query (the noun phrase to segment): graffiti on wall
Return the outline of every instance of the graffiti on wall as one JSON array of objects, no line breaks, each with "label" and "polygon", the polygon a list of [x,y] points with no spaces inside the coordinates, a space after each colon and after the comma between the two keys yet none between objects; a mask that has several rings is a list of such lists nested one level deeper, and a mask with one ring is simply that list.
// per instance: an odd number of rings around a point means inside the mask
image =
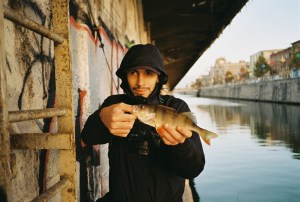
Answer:
[{"label": "graffiti on wall", "polygon": [[[19,110],[25,109],[48,108],[54,107],[55,99],[55,76],[53,52],[53,43],[48,39],[25,28],[16,24],[13,24],[13,31],[9,29],[10,34],[8,37],[14,38],[14,49],[10,50],[8,46],[7,50],[9,57],[6,54],[6,63],[9,71],[8,76],[11,80],[18,79],[17,85],[11,90],[10,94],[18,98],[15,102],[13,99],[11,103],[16,104]],[[42,9],[40,5],[34,1],[28,0],[9,0],[7,6],[22,15],[29,16],[29,18],[46,27],[51,28],[52,21],[51,14],[47,13],[47,9]],[[18,172],[23,172],[32,173],[27,175],[29,179],[17,178],[16,181],[22,179],[34,183],[35,175],[36,171],[38,175],[37,183],[39,187],[38,193],[44,192],[47,184],[47,169],[49,153],[46,149],[39,152],[33,151],[27,151],[37,153],[39,161],[33,162],[37,164],[38,171],[31,170],[28,168],[23,168],[26,170],[21,170]],[[43,125],[39,127],[42,131],[47,133],[51,131],[51,127],[53,120],[51,119],[44,119]],[[33,195],[37,193],[30,193],[31,189],[24,187],[28,193],[19,191],[17,198],[23,198],[25,201],[25,195]],[[25,161],[29,160],[25,158],[20,161]],[[21,190],[24,188],[16,188],[17,190]]]},{"label": "graffiti on wall", "polygon": [[[126,49],[118,42],[110,31],[101,20],[100,15],[97,20],[103,25],[95,30],[95,24],[88,13],[84,12],[75,1],[70,1],[71,26],[80,34],[87,34],[88,36],[82,43],[88,44],[87,52],[85,52],[78,46],[78,51],[71,50],[74,57],[82,57],[86,54],[89,61],[87,67],[89,74],[94,77],[83,78],[77,70],[73,72],[80,80],[86,80],[87,86],[81,87],[74,81],[73,94],[76,101],[73,108],[77,110],[75,121],[75,125],[76,147],[77,151],[76,158],[80,165],[80,182],[81,201],[91,201],[105,194],[108,189],[108,165],[104,165],[100,166],[100,164],[107,164],[107,146],[97,146],[83,148],[80,141],[80,133],[87,116],[96,109],[108,95],[115,93],[119,93],[119,81],[114,74],[117,69]],[[12,29],[8,31],[14,48],[13,50],[8,50],[6,57],[6,62],[8,69],[8,78],[18,78],[17,85],[12,85],[11,92],[12,98],[11,107],[21,110],[28,109],[51,108],[55,107],[55,94],[56,88],[55,84],[54,49],[54,45],[52,41],[21,26],[14,24]],[[24,169],[19,172],[28,172],[32,173],[30,179],[17,179],[25,182],[19,184],[34,183],[32,179],[37,179],[38,188],[37,193],[29,193],[22,190],[19,193],[19,198],[32,197],[39,193],[43,193],[49,185],[49,179],[58,173],[52,173],[56,162],[52,162],[49,160],[53,154],[49,150],[33,151],[38,158],[36,162],[38,170],[31,171]],[[7,6],[26,16],[47,28],[51,29],[52,23],[51,3],[29,0],[9,0]],[[53,126],[56,121],[54,118],[43,119],[43,124],[38,126],[42,132],[47,133],[54,132]],[[72,42],[75,42],[80,39],[75,37]],[[23,161],[29,160],[24,157]],[[80,21],[80,25],[75,22]]]},{"label": "graffiti on wall", "polygon": [[[76,97],[77,103],[76,132],[76,137],[80,138],[79,136],[83,126],[88,116],[95,111],[107,96],[118,91],[116,87],[120,84],[118,80],[114,75],[114,74],[124,53],[124,49],[109,37],[107,35],[104,29],[99,30],[104,46],[99,46],[100,42],[99,37],[95,38],[86,25],[77,23],[75,19],[71,16],[71,37],[74,45],[73,48],[72,53],[77,53],[72,62],[74,78],[74,84],[73,89],[80,89],[74,97]],[[104,195],[108,190],[108,169],[107,146],[94,145],[82,148],[81,149],[77,143],[77,160],[80,164],[80,197],[82,201],[92,201]]]},{"label": "graffiti on wall", "polygon": [[[37,77],[41,78],[42,90],[42,99],[47,101],[47,107],[53,107],[54,103],[54,96],[50,95],[50,94],[55,92],[55,87],[51,86],[55,84],[55,80],[51,80],[49,78],[54,70],[53,47],[53,43],[48,39],[40,35],[34,33],[19,25],[15,25],[15,35],[17,36],[15,42],[16,50],[15,48],[15,53],[19,61],[20,67],[22,67],[21,71],[23,74],[22,87],[19,94],[18,99],[18,108],[22,109],[24,99],[29,99],[24,95],[26,87],[30,91],[31,86],[33,82],[37,75],[34,75],[33,72],[37,72],[34,68],[39,68],[40,75]],[[23,1],[19,0],[15,1],[11,0],[8,2],[8,6],[22,14],[26,16],[34,12],[34,20],[44,26],[50,29],[52,22],[51,16],[47,15],[40,7],[36,2],[29,0]],[[11,66],[7,60],[9,68]],[[49,90],[54,90],[50,93]]]}]

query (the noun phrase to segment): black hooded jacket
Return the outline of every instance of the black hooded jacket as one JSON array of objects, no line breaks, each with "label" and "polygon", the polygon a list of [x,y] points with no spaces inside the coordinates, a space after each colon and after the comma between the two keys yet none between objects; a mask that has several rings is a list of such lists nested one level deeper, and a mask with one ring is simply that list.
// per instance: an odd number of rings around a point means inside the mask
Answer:
[{"label": "black hooded jacket", "polygon": [[[157,86],[152,94],[147,98],[132,96],[128,94],[116,95],[109,96],[103,103],[99,110],[95,111],[87,120],[81,134],[83,142],[89,145],[109,143],[109,163],[110,167],[109,184],[109,201],[118,202],[178,202],[182,201],[182,197],[185,185],[185,179],[193,178],[199,175],[203,169],[205,164],[205,159],[201,142],[198,134],[193,131],[192,137],[186,139],[184,143],[173,146],[165,145],[156,132],[155,128],[142,123],[136,120],[132,129],[126,138],[114,136],[108,130],[99,117],[100,110],[105,107],[122,102],[130,105],[139,104],[158,104],[167,106],[175,109],[178,113],[190,111],[189,107],[183,100],[167,95],[160,95],[160,86]],[[126,88],[126,84],[122,87]]]}]

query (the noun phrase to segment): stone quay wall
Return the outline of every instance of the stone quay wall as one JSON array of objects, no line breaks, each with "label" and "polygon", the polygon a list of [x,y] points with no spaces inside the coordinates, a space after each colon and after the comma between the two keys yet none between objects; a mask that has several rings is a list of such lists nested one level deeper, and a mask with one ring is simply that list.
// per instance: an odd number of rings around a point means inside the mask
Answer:
[{"label": "stone quay wall", "polygon": [[263,81],[255,83],[234,84],[230,85],[218,86],[201,88],[199,92],[198,91],[198,96],[203,97],[226,98],[231,99],[251,100],[256,101],[271,102],[293,104],[300,104],[300,78],[290,78],[288,79],[277,80],[269,81]]}]

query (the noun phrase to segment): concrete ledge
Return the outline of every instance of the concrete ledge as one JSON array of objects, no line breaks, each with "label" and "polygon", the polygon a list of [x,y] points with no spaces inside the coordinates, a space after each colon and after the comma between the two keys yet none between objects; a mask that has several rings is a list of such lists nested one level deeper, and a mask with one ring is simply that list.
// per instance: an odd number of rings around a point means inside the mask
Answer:
[{"label": "concrete ledge", "polygon": [[191,189],[189,184],[189,180],[185,180],[185,190],[183,196],[183,202],[193,202],[193,198]]},{"label": "concrete ledge", "polygon": [[266,81],[255,83],[250,83],[230,85],[219,86],[213,87],[209,87],[201,88],[200,92],[200,97],[207,97],[224,98],[237,99],[259,101],[272,102],[294,104],[300,104],[300,78],[293,78],[291,79],[276,80],[270,81]]}]

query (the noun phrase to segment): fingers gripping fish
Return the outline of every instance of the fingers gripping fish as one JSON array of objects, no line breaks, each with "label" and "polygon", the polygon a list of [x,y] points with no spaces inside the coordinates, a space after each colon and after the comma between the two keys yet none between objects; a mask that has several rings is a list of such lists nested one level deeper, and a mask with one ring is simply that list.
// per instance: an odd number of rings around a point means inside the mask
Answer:
[{"label": "fingers gripping fish", "polygon": [[174,128],[177,126],[183,127],[197,132],[208,145],[210,145],[210,140],[217,137],[217,134],[202,128],[196,125],[196,121],[195,118],[191,112],[178,113],[173,109],[165,106],[159,105],[133,105],[133,110],[132,114],[136,115],[139,120],[144,123],[153,127],[157,128],[161,126],[165,123],[167,123],[170,127]]}]

